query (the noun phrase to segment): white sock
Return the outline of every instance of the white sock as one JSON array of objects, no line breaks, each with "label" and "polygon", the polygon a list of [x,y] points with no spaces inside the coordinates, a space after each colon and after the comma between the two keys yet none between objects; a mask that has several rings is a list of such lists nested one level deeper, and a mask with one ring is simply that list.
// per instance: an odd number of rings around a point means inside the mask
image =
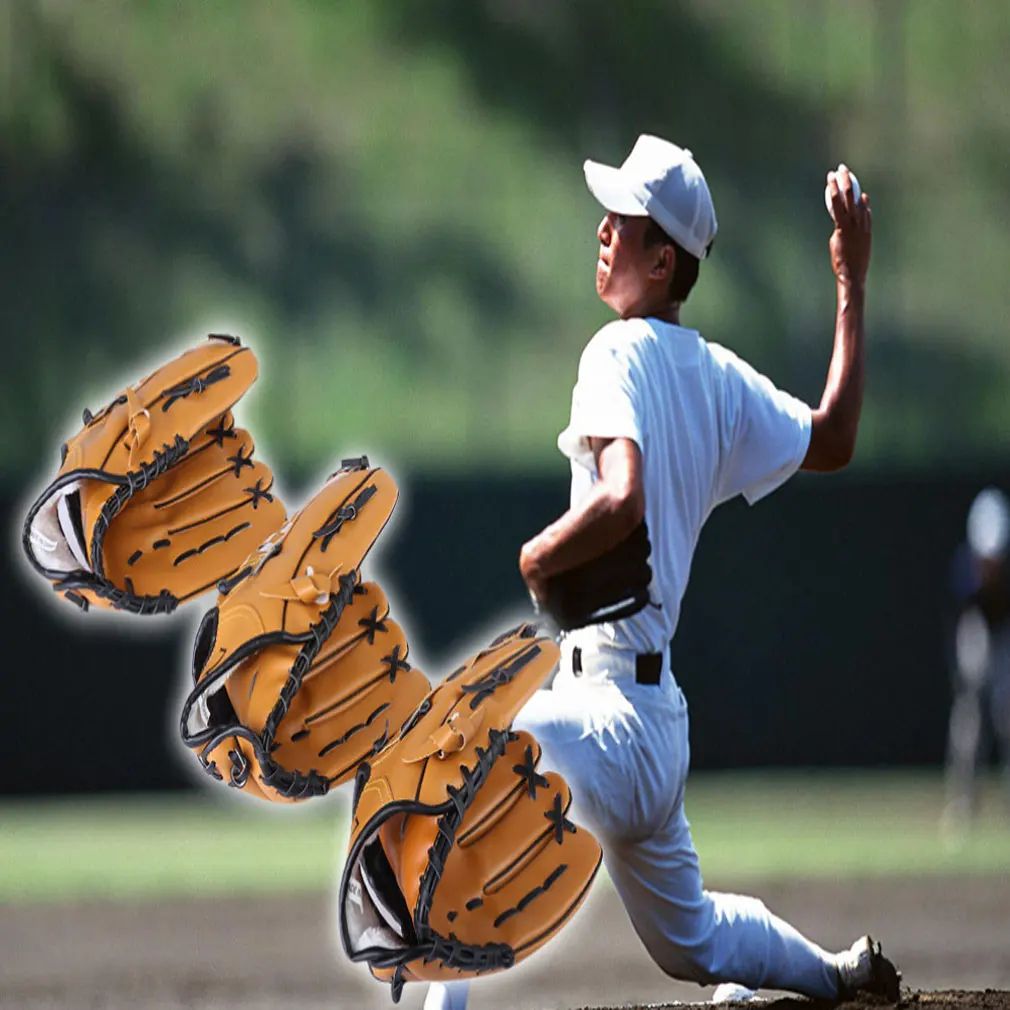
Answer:
[{"label": "white sock", "polygon": [[462,980],[443,983],[430,983],[423,1006],[423,1010],[466,1010],[469,986],[469,981]]}]

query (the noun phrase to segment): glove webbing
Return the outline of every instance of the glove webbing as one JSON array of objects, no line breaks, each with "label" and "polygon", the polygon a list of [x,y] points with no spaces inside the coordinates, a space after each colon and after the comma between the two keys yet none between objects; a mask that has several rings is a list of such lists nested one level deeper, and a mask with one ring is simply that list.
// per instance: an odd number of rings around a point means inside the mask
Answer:
[{"label": "glove webbing", "polygon": [[[213,762],[206,758],[224,739],[243,738],[251,744],[261,765],[263,782],[286,798],[300,799],[327,794],[331,782],[312,770],[307,774],[282,768],[272,758],[276,733],[315,658],[336,627],[344,610],[355,593],[359,591],[357,569],[338,577],[340,588],[331,598],[330,604],[320,615],[319,621],[308,628],[308,640],[302,645],[285,682],[260,734],[240,726],[230,726],[211,738],[200,753],[201,764],[217,779],[223,778]],[[228,752],[232,762],[231,784],[239,789],[245,784],[249,773],[249,762],[238,749]]]},{"label": "glove webbing", "polygon": [[[138,469],[119,476],[103,470],[91,469],[73,471],[55,484],[55,489],[82,478],[91,478],[119,485],[103,507],[95,524],[91,555],[93,573],[78,572],[55,581],[55,590],[65,592],[70,599],[87,610],[89,601],[70,590],[86,589],[98,596],[111,601],[117,609],[140,615],[172,613],[180,601],[166,589],[156,596],[140,596],[134,592],[130,580],[126,579],[126,589],[120,589],[105,580],[102,546],[110,524],[132,497],[179,462],[189,451],[189,442],[178,434],[173,444],[164,444],[162,450],[155,450],[149,463],[141,463]],[[23,538],[27,542],[31,521],[41,504],[40,500],[29,513]],[[51,577],[43,568],[33,561],[40,573]]]}]

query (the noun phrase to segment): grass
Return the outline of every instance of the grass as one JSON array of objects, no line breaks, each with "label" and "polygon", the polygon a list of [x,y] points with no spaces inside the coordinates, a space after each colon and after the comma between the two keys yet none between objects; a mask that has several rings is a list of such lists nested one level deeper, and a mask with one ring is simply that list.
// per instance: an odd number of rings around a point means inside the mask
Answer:
[{"label": "grass", "polygon": [[686,807],[707,882],[799,877],[846,878],[887,875],[981,874],[1010,873],[1010,812],[1001,801],[996,783],[988,782],[981,787],[979,811],[969,830],[941,824],[944,802],[941,776],[918,773],[796,775],[791,774],[712,776],[689,782]]},{"label": "grass", "polygon": [[[202,794],[25,801],[0,804],[0,902],[136,898],[166,896],[328,891],[336,878],[347,842],[348,799],[342,795],[304,807],[272,807]],[[690,781],[687,806],[707,883],[721,887],[740,881],[775,878],[846,878],[871,875],[1006,874],[1010,869],[1010,821],[999,805],[994,786],[987,787],[978,819],[957,845],[939,830],[943,796],[940,777],[909,773],[790,775],[696,775]]]},{"label": "grass", "polygon": [[82,800],[48,800],[0,805],[0,901],[65,900],[83,898],[119,899],[169,895],[249,894],[288,891],[303,892],[330,888],[338,866],[337,855],[345,847],[346,806],[341,799],[320,802],[317,808],[270,807],[198,794],[166,797],[136,796]]}]

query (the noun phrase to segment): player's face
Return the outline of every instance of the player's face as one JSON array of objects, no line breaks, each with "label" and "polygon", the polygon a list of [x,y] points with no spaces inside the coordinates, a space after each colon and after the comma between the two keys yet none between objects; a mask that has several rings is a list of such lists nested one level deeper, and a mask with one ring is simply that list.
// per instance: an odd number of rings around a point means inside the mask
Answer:
[{"label": "player's face", "polygon": [[600,244],[596,273],[596,288],[600,299],[623,318],[640,313],[640,308],[649,299],[651,286],[649,276],[653,257],[643,244],[648,222],[648,217],[631,217],[608,212],[599,225],[597,233]]}]

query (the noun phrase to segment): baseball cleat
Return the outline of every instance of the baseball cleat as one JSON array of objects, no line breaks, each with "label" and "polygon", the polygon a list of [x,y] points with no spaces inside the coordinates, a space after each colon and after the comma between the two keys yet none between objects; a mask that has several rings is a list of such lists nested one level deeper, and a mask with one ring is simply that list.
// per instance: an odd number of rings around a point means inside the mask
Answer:
[{"label": "baseball cleat", "polygon": [[836,955],[836,965],[839,981],[839,996],[844,999],[850,999],[859,991],[879,995],[894,1003],[899,1002],[901,976],[892,962],[882,954],[881,946],[867,935],[855,942],[849,950]]}]

